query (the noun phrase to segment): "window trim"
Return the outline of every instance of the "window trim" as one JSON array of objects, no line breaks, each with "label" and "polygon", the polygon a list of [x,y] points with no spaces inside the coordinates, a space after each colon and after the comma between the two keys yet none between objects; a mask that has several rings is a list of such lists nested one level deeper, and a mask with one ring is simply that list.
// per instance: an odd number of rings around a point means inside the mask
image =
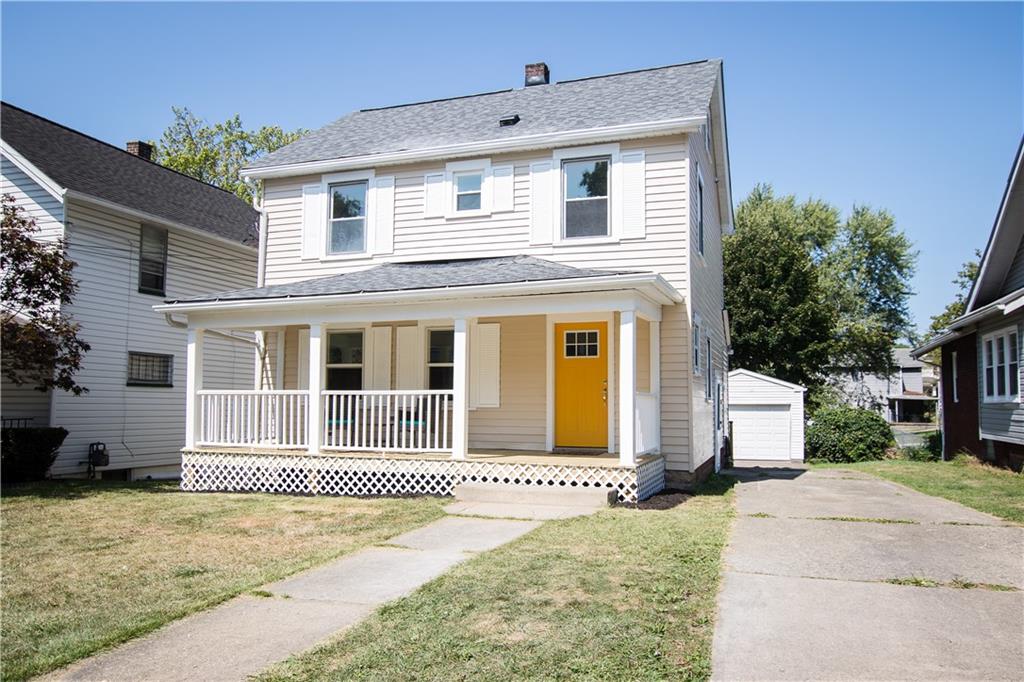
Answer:
[{"label": "window trim", "polygon": [[[612,237],[612,203],[613,184],[612,179],[613,161],[611,155],[603,154],[590,156],[570,157],[562,159],[559,163],[559,181],[560,193],[558,198],[560,215],[560,241],[572,243],[591,242],[595,240],[606,240]],[[567,164],[591,161],[601,161],[606,160],[608,164],[606,195],[602,197],[570,198],[566,196],[568,188],[566,181],[566,173],[565,168]],[[569,202],[595,201],[603,198],[606,204],[606,232],[602,235],[569,236],[566,234],[567,222],[567,207]]]},{"label": "window trim", "polygon": [[[323,199],[321,203],[320,237],[319,252],[321,261],[336,261],[367,258],[375,252],[376,213],[375,176],[374,169],[321,175],[321,195]],[[331,202],[330,186],[357,182],[365,181],[367,185],[367,198],[364,218],[365,222],[364,251],[355,252],[329,253]]]},{"label": "window trim", "polygon": [[[367,372],[372,360],[368,355],[367,345],[368,327],[358,326],[360,327],[348,327],[330,328],[324,331],[322,366],[322,390],[346,390],[344,389],[327,389],[328,370],[333,369],[360,368],[361,390],[365,391],[367,383]],[[330,335],[341,333],[360,333],[362,341],[362,363],[329,363],[330,345]]]},{"label": "window trim", "polygon": [[[446,162],[444,176],[444,189],[445,205],[444,218],[449,219],[484,217],[491,216],[493,205],[491,174],[491,158],[482,158],[460,161]],[[455,178],[458,175],[476,173],[481,174],[480,209],[457,211],[457,189]]]},{"label": "window trim", "polygon": [[454,355],[452,362],[431,362],[430,357],[431,333],[437,331],[450,331],[454,332],[454,326],[427,326],[423,338],[424,343],[423,347],[425,363],[424,368],[424,378],[423,383],[426,390],[454,390],[454,376],[453,379],[453,387],[448,389],[432,389],[430,386],[430,369],[433,367],[450,367],[454,369]]},{"label": "window trim", "polygon": [[[169,231],[165,228],[147,224],[140,225],[139,240],[139,257],[137,269],[137,288],[139,293],[158,296],[162,297],[166,296],[167,284],[168,259],[169,243]],[[143,252],[143,243],[145,239],[146,230],[162,232],[163,236],[162,278],[163,286],[161,289],[157,289],[143,286],[142,282]]]},{"label": "window trim", "polygon": [[[992,404],[1020,402],[1020,390],[1019,372],[1020,364],[1020,334],[1017,326],[1013,326],[995,330],[983,335],[981,341],[981,372],[982,402]],[[1014,394],[1010,392],[1012,366],[1017,366],[1017,390]],[[1011,336],[1015,337],[1016,346],[1012,353],[1008,353]],[[1004,381],[1004,392],[999,392],[999,379]],[[988,369],[992,370],[992,386],[989,385]],[[1004,361],[999,363],[1001,353]],[[992,351],[987,350],[991,342]]]},{"label": "window trim", "polygon": [[[129,350],[126,357],[126,386],[139,387],[173,388],[174,384],[174,362],[175,358],[174,354],[159,353],[155,353],[143,351],[133,351]],[[166,359],[168,362],[167,381],[148,381],[131,378],[131,362],[132,356],[141,356]]]},{"label": "window trim", "polygon": [[[616,143],[609,143],[557,149],[552,152],[551,160],[552,164],[551,174],[554,185],[552,195],[552,215],[556,217],[552,226],[551,242],[554,247],[569,246],[615,244],[620,242],[622,229],[621,202],[618,197],[621,189],[620,174],[621,170],[620,145]],[[602,156],[610,157],[608,197],[608,213],[610,221],[608,235],[604,236],[564,238],[564,185],[563,161],[579,160]]]}]

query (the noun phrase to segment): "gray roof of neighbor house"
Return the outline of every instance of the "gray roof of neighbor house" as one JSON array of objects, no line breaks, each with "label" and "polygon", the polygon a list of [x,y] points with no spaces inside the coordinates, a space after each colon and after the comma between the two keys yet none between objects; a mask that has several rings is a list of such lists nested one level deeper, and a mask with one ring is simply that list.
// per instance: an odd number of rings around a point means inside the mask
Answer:
[{"label": "gray roof of neighbor house", "polygon": [[398,291],[573,279],[604,276],[636,274],[630,271],[615,271],[573,267],[529,256],[512,256],[458,260],[384,264],[361,271],[277,285],[212,293],[193,298],[168,300],[167,303],[192,303],[214,301],[255,300]]},{"label": "gray roof of neighbor house", "polygon": [[233,194],[139,157],[101,141],[4,102],[0,111],[0,138],[62,188],[110,202],[172,222],[199,229],[233,241],[250,243],[259,213]]},{"label": "gray roof of neighbor house", "polygon": [[923,367],[927,364],[914,358],[912,354],[912,349],[908,348],[898,348],[893,351],[895,367],[908,368]]},{"label": "gray roof of neighbor house", "polygon": [[[525,136],[706,115],[721,67],[721,60],[705,60],[697,62],[559,82],[469,96],[382,108],[366,109],[351,113],[252,163],[250,169],[436,147],[454,144],[512,139]],[[519,115],[519,121],[512,126],[499,126],[500,117]]]}]

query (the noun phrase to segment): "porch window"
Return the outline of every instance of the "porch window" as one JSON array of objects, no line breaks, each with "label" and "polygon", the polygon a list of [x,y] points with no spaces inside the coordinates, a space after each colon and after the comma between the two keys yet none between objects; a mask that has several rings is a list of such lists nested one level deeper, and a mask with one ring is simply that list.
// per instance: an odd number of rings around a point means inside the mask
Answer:
[{"label": "porch window", "polygon": [[128,352],[127,386],[142,386],[173,387],[173,355],[138,352]]},{"label": "porch window", "polygon": [[983,336],[982,347],[983,355],[982,362],[983,366],[984,398],[985,402],[1008,402],[1017,401],[1019,394],[1019,357],[1018,334],[1016,329],[1006,329]]},{"label": "porch window", "polygon": [[453,389],[454,363],[454,331],[450,329],[434,329],[429,331],[428,358],[427,364],[428,370],[428,389],[433,390],[449,390]]},{"label": "porch window", "polygon": [[326,390],[362,390],[363,382],[363,331],[345,331],[343,332],[332,332],[328,334]]},{"label": "porch window", "polygon": [[368,182],[364,181],[332,185],[330,189],[330,216],[328,246],[328,253],[332,254],[361,252],[365,250],[366,202]]},{"label": "porch window", "polygon": [[483,174],[480,170],[454,173],[455,205],[455,212],[479,211],[482,207],[482,186]]},{"label": "porch window", "polygon": [[167,230],[147,225],[141,227],[138,281],[138,291],[141,293],[164,296],[165,292],[167,261],[167,247],[168,239]]},{"label": "porch window", "polygon": [[563,161],[562,167],[564,191],[563,198],[563,221],[565,238],[607,236],[609,232],[609,189],[608,174],[610,163],[610,156],[580,160]]}]

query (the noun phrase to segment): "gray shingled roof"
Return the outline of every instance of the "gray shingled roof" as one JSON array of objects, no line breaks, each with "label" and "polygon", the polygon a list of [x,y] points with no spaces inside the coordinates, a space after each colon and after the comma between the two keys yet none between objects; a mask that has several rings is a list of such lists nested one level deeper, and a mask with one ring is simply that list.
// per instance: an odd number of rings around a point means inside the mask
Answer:
[{"label": "gray shingled roof", "polygon": [[4,102],[0,111],[0,137],[61,187],[104,200],[239,242],[250,243],[259,213],[233,194],[141,158],[108,144]]},{"label": "gray shingled roof", "polygon": [[521,255],[504,257],[411,263],[389,263],[356,272],[277,285],[212,293],[193,298],[168,300],[167,303],[192,303],[218,301],[275,299],[442,288],[570,279],[615,275],[635,274],[628,271],[615,271],[573,267],[528,256]]},{"label": "gray shingled roof", "polygon": [[[252,163],[250,167],[255,168],[436,147],[461,143],[507,139],[531,135],[706,115],[720,67],[720,60],[706,60],[692,63],[541,85],[465,97],[354,112]],[[521,120],[513,126],[499,127],[499,117],[519,114]]]}]

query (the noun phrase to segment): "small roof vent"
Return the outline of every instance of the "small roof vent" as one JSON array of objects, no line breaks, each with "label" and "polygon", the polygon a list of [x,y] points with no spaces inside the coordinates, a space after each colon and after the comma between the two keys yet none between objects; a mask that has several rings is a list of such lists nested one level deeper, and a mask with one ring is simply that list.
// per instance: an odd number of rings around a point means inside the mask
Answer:
[{"label": "small roof vent", "polygon": [[509,115],[503,116],[499,119],[499,127],[505,127],[512,126],[516,124],[521,120],[518,114]]}]

